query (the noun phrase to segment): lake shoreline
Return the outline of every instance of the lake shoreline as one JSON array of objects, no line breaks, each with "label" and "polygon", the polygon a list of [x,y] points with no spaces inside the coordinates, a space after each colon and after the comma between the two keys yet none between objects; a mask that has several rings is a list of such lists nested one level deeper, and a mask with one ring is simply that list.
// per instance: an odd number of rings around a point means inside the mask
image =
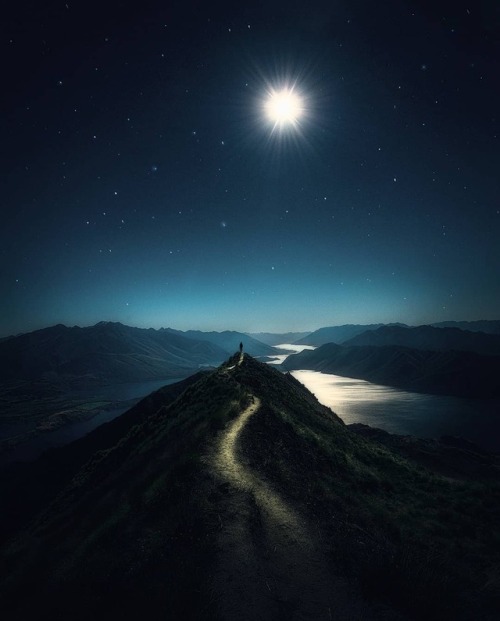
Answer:
[{"label": "lake shoreline", "polygon": [[360,423],[397,435],[426,438],[430,439],[445,436],[459,437],[477,444],[481,449],[495,453],[500,452],[500,399],[494,398],[487,399],[467,398],[412,392],[397,388],[372,383],[364,380],[307,370],[296,370],[289,372],[318,398],[320,402],[333,410],[347,425]]},{"label": "lake shoreline", "polygon": [[141,400],[162,387],[182,380],[184,378],[169,378],[165,379],[105,385],[74,389],[63,395],[58,394],[52,402],[44,403],[44,407],[39,416],[23,417],[18,420],[14,417],[6,417],[0,426],[0,467],[12,462],[35,460],[46,450],[59,447],[78,439],[103,424],[109,422],[127,411]]}]

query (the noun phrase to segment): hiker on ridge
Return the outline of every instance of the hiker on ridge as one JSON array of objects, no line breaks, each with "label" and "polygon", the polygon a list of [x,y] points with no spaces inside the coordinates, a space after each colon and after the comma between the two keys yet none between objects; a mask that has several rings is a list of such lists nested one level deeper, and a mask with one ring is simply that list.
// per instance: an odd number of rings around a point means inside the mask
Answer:
[{"label": "hiker on ridge", "polygon": [[241,341],[239,347],[240,353],[242,353],[243,349],[243,344]]}]

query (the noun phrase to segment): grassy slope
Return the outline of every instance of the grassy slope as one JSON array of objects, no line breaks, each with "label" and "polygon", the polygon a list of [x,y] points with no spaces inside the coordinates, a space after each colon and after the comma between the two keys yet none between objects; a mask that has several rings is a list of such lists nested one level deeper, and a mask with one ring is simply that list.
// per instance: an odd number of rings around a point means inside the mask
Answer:
[{"label": "grassy slope", "polygon": [[38,511],[51,500],[63,486],[67,485],[82,466],[98,451],[106,450],[112,447],[126,435],[134,425],[140,425],[151,415],[157,412],[159,408],[170,404],[193,383],[200,379],[204,373],[198,373],[177,383],[166,386],[150,394],[125,413],[111,421],[100,426],[83,437],[65,446],[47,451],[33,463],[9,464],[0,471],[0,506],[4,507],[0,514],[0,544],[14,530],[23,525]]},{"label": "grassy slope", "polygon": [[[3,557],[2,575],[8,576],[1,587],[6,599],[2,606],[12,609],[12,618],[28,618],[35,610],[44,609],[57,616],[75,619],[115,617],[137,618],[139,614],[176,610],[188,619],[190,605],[197,610],[206,606],[207,597],[201,603],[197,591],[205,568],[200,560],[206,557],[198,497],[193,492],[199,471],[202,446],[228,418],[240,410],[243,393],[241,387],[229,378],[208,376],[189,388],[170,406],[161,408],[141,424],[135,426],[112,448],[97,452],[53,503],[23,535],[10,545]],[[33,596],[26,601],[23,594],[28,584]],[[187,603],[184,595],[190,591],[194,594]]]},{"label": "grassy slope", "polygon": [[264,405],[245,428],[241,448],[251,465],[273,484],[317,526],[333,562],[360,584],[366,594],[386,608],[399,609],[405,618],[486,619],[495,604],[495,586],[498,582],[500,495],[497,481],[468,482],[446,479],[413,464],[383,446],[352,433],[295,380],[248,358],[230,374],[219,369],[190,387],[172,403],[131,428],[115,446],[96,453],[59,497],[27,530],[5,548],[1,558],[3,608],[12,611],[8,619],[24,619],[41,610],[62,618],[134,618],[162,613],[174,618],[212,618],[213,610],[206,584],[213,553],[215,516],[211,515],[211,478],[202,457],[218,432],[248,403],[249,392],[259,397]]},{"label": "grassy slope", "polygon": [[251,421],[246,431],[252,465],[263,472],[280,490],[317,521],[318,528],[324,532],[333,558],[342,558],[347,571],[359,581],[367,596],[389,602],[411,618],[453,618],[480,619],[498,605],[500,542],[500,488],[498,476],[472,481],[440,476],[376,442],[357,436],[318,406],[306,407],[297,390],[284,393],[281,383],[249,362],[237,375],[263,400],[265,406]]}]

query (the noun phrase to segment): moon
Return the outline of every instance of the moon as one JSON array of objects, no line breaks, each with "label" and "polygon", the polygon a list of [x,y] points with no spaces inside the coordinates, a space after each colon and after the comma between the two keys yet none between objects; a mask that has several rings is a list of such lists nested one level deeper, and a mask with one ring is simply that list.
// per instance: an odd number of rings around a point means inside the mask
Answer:
[{"label": "moon", "polygon": [[288,126],[296,127],[300,119],[304,112],[304,108],[302,100],[291,88],[283,88],[282,90],[270,92],[268,98],[264,104],[264,108],[267,118],[274,123],[274,128],[283,129]]}]

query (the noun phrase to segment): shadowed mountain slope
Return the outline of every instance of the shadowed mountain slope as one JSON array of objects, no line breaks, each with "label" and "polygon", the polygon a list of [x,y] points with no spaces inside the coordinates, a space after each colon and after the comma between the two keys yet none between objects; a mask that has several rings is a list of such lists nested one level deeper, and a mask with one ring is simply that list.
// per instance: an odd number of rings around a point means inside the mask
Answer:
[{"label": "shadowed mountain slope", "polygon": [[398,346],[431,351],[465,351],[483,354],[500,354],[500,334],[485,334],[481,332],[472,332],[455,328],[424,326],[414,327],[384,326],[374,330],[367,331],[342,343],[347,346]]},{"label": "shadowed mountain slope", "polygon": [[108,450],[116,444],[136,425],[140,425],[150,416],[156,413],[159,408],[168,406],[191,385],[201,379],[207,371],[189,377],[179,382],[164,387],[150,394],[122,415],[98,427],[83,437],[64,446],[46,451],[36,462],[11,463],[0,469],[0,505],[3,509],[0,513],[0,544],[15,529],[26,523],[43,505],[52,500],[56,494],[64,485],[68,484],[79,469],[98,451]]},{"label": "shadowed mountain slope", "polygon": [[265,356],[277,353],[271,346],[257,340],[250,335],[235,331],[211,332],[206,332],[195,330],[181,331],[168,328],[165,331],[172,334],[177,334],[187,338],[194,339],[198,341],[205,341],[213,344],[222,349],[229,355],[238,350],[240,343],[243,343],[244,351],[252,356]]},{"label": "shadowed mountain slope", "polygon": [[475,321],[449,321],[434,323],[430,325],[440,328],[460,328],[458,329],[474,332],[482,332],[488,334],[500,334],[500,320],[479,320]]},{"label": "shadowed mountain slope", "polygon": [[354,337],[367,331],[373,331],[385,325],[383,324],[371,324],[365,325],[347,324],[342,326],[325,327],[321,328],[298,340],[294,343],[305,345],[320,346],[327,343],[335,343],[340,344]]},{"label": "shadowed mountain slope", "polygon": [[286,343],[290,344],[295,342],[307,336],[311,332],[298,332],[276,333],[261,332],[259,333],[248,333],[248,335],[264,343],[272,346]]},{"label": "shadowed mountain slope", "polygon": [[0,371],[3,382],[11,380],[31,380],[43,378],[53,381],[63,378],[80,378],[108,382],[140,381],[149,379],[186,376],[194,372],[202,365],[219,365],[229,353],[213,344],[160,330],[134,328],[117,323],[102,322],[89,328],[69,327],[60,325],[10,338],[0,343]]},{"label": "shadowed mountain slope", "polygon": [[0,553],[0,605],[10,620],[33,618],[109,619],[166,618],[199,619],[380,619],[494,619],[496,610],[495,589],[500,497],[497,480],[466,482],[439,476],[400,457],[396,452],[351,432],[333,412],[320,404],[298,381],[248,357],[238,355],[186,388],[173,402],[148,404],[143,418],[137,410],[130,427],[115,444],[93,454],[72,479],[32,522],[8,541]]},{"label": "shadowed mountain slope", "polygon": [[284,365],[288,370],[307,369],[349,377],[367,380],[374,383],[402,388],[410,391],[470,397],[492,397],[500,395],[498,380],[500,373],[500,356],[484,356],[470,352],[452,351],[427,351],[394,346],[343,346],[330,343],[311,351],[305,351],[289,357]]}]

